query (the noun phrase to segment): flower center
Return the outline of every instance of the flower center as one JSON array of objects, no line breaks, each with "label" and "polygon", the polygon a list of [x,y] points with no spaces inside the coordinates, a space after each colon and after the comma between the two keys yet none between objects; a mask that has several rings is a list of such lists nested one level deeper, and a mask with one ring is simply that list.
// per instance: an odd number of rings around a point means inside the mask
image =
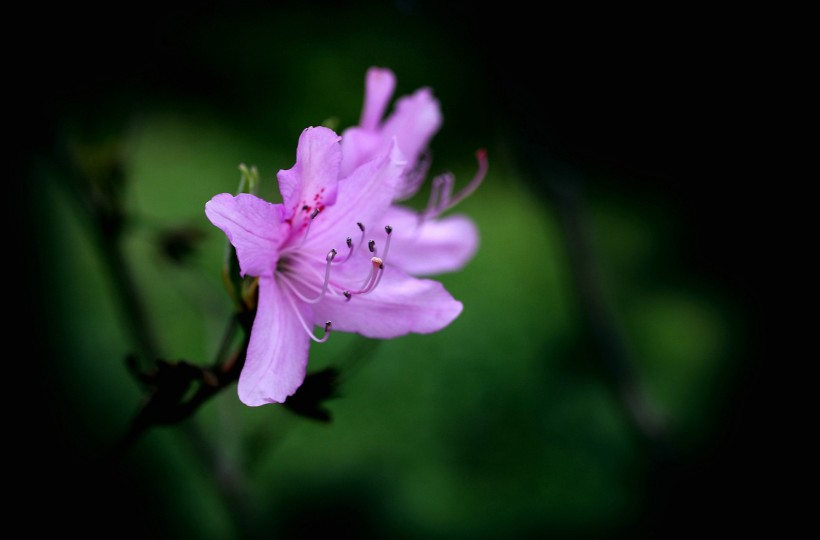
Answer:
[{"label": "flower center", "polygon": [[356,243],[348,236],[345,241],[348,250],[346,256],[337,260],[338,251],[334,248],[330,250],[325,257],[324,273],[319,269],[312,254],[302,248],[306,241],[310,230],[310,223],[320,212],[314,211],[310,216],[310,221],[300,242],[282,251],[276,267],[276,278],[303,328],[314,341],[323,342],[327,340],[332,326],[331,320],[325,323],[325,335],[321,338],[316,337],[313,333],[310,325],[305,321],[298,303],[313,305],[322,301],[329,295],[344,297],[346,303],[356,296],[370,293],[379,285],[384,271],[384,262],[388,254],[393,228],[389,225],[384,228],[386,236],[381,256],[376,241],[372,239],[366,242],[368,251],[371,255],[367,275],[358,287],[354,288],[334,278],[332,271],[334,266],[342,265],[356,257],[360,246],[365,244],[366,228],[360,221],[356,223],[362,234],[360,241]]}]

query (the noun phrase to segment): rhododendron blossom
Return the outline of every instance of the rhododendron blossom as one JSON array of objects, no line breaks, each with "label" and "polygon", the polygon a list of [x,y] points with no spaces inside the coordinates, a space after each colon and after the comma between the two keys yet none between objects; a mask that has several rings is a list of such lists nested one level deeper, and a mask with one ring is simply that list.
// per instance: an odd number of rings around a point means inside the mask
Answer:
[{"label": "rhododendron blossom", "polygon": [[[392,338],[411,333],[432,333],[446,327],[461,313],[462,307],[438,281],[412,277],[392,260],[412,260],[419,243],[397,240],[402,227],[415,226],[390,210],[402,187],[408,163],[395,137],[373,157],[343,173],[343,148],[339,136],[328,128],[316,127],[304,130],[299,139],[295,166],[276,175],[283,202],[275,205],[250,194],[218,194],[207,203],[204,211],[212,223],[223,230],[236,251],[242,275],[258,277],[257,313],[254,320],[244,366],[238,382],[238,395],[245,404],[254,406],[283,401],[301,385],[305,377],[310,341],[324,342],[332,331],[354,332],[370,338]],[[316,326],[325,330],[321,338],[313,333]],[[460,234],[443,231],[439,238]]]}]

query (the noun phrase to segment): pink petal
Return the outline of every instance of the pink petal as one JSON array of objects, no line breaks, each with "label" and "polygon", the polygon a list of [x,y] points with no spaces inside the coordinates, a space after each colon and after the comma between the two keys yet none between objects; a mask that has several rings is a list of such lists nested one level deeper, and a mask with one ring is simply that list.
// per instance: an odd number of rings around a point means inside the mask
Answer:
[{"label": "pink petal", "polygon": [[[280,403],[295,392],[304,380],[308,358],[309,338],[299,321],[293,307],[285,295],[289,293],[272,278],[260,278],[259,283],[259,293],[257,313],[254,321],[245,363],[238,382],[238,392],[240,400],[248,406],[257,406],[275,402]],[[313,320],[309,307],[302,303],[296,303],[305,321]]]},{"label": "pink petal", "polygon": [[271,276],[275,270],[279,248],[290,233],[289,225],[283,222],[283,205],[269,203],[253,195],[243,194],[235,196],[224,193],[215,196],[205,204],[205,213],[212,223],[224,231],[229,240],[236,249],[242,275],[263,276]]},{"label": "pink petal", "polygon": [[314,321],[321,325],[327,320],[332,321],[334,330],[357,333],[374,338],[392,338],[411,333],[433,333],[449,325],[461,312],[464,306],[450,295],[439,282],[411,277],[394,267],[389,266],[389,260],[385,266],[384,273],[378,287],[368,294],[356,295],[348,302],[342,295],[330,295],[314,307]]},{"label": "pink petal", "polygon": [[431,139],[441,126],[442,122],[442,116],[438,102],[433,96],[432,91],[428,88],[421,88],[411,95],[399,99],[393,112],[383,125],[382,132],[383,140],[389,141],[391,137],[396,137],[399,147],[411,166],[417,162],[421,154],[428,146]]},{"label": "pink petal", "polygon": [[340,177],[345,178],[359,166],[376,157],[382,145],[382,137],[378,132],[363,129],[359,127],[352,127],[345,130],[342,134],[341,147],[342,153],[341,170]]},{"label": "pink petal", "polygon": [[393,227],[393,236],[389,253],[389,264],[400,268],[411,275],[429,275],[459,270],[472,259],[478,249],[479,237],[478,231],[473,221],[465,216],[458,215],[426,220],[420,226],[418,213],[400,206],[392,206],[383,217],[384,221]]},{"label": "pink petal", "polygon": [[341,157],[340,137],[330,129],[322,127],[310,127],[303,130],[298,142],[296,162],[290,170],[280,170],[277,177],[286,212],[284,216],[288,219],[294,218],[297,212],[302,212],[305,217],[315,208],[320,208],[334,204],[336,200]]},{"label": "pink petal", "polygon": [[395,76],[391,70],[384,68],[372,67],[366,72],[365,95],[365,100],[360,122],[360,126],[366,130],[375,130],[380,123],[386,109],[387,104],[391,97],[394,91],[396,83]]}]

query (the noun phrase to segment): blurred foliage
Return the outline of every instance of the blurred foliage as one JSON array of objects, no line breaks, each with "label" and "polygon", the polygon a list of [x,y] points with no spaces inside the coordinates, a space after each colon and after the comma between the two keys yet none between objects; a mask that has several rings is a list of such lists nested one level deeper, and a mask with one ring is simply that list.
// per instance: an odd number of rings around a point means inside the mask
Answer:
[{"label": "blurred foliage", "polygon": [[[637,382],[664,429],[662,441],[642,436],[623,394],[614,387],[587,325],[568,254],[566,230],[555,202],[521,162],[512,118],[495,100],[487,69],[452,19],[430,17],[427,4],[359,2],[340,9],[330,4],[202,8],[197,13],[137,14],[145,33],[125,32],[122,62],[93,74],[88,56],[78,56],[77,81],[52,104],[53,145],[37,148],[29,213],[35,234],[39,282],[45,367],[55,392],[45,405],[59,404],[60,442],[68,465],[47,468],[58,486],[48,503],[90,510],[73,516],[80,530],[206,538],[287,537],[342,530],[360,537],[425,538],[524,538],[545,536],[610,536],[640,532],[658,504],[652,478],[659,463],[697,455],[717,433],[742,347],[743,322],[734,303],[709,277],[691,272],[679,247],[686,244],[686,224],[656,190],[638,197],[618,188],[625,172],[603,168],[575,169],[604,304],[625,345]],[[94,237],[99,226],[81,198],[102,185],[111,192],[124,220],[119,242],[161,357],[204,365],[214,357],[233,307],[221,277],[226,238],[204,218],[203,205],[215,194],[237,190],[240,162],[259,167],[262,197],[277,200],[276,171],[291,167],[300,130],[333,117],[342,128],[358,121],[365,70],[372,65],[388,66],[398,74],[397,96],[430,85],[440,99],[446,123],[433,142],[433,174],[451,169],[460,185],[473,176],[475,148],[487,147],[491,169],[483,187],[455,210],[473,217],[482,233],[478,256],[462,271],[439,278],[466,309],[450,327],[436,334],[379,342],[341,333],[311,349],[309,372],[333,375],[338,388],[320,387],[330,397],[308,418],[282,406],[246,408],[231,389],[212,399],[186,424],[153,429],[111,470],[99,461],[125,432],[143,397],[124,360],[134,352],[133,323],[123,316],[123,293]],[[95,175],[112,155],[122,176],[113,188]],[[67,494],[77,481],[91,484],[91,499],[75,503]],[[72,52],[98,51],[106,43],[81,41]]]}]

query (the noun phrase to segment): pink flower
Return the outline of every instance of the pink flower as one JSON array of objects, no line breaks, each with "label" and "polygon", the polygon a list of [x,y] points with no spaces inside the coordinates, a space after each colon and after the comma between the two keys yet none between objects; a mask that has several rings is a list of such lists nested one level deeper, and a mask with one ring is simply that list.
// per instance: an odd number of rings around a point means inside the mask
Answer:
[{"label": "pink flower", "polygon": [[[383,119],[389,101],[395,89],[396,80],[392,70],[372,66],[367,72],[365,80],[365,98],[359,126],[347,128],[342,134],[342,176],[384,152],[395,142],[407,160],[394,196],[394,201],[404,200],[416,194],[425,179],[430,165],[429,142],[441,126],[442,120],[439,104],[429,88],[421,88],[411,95],[399,98],[391,115]],[[460,269],[474,256],[478,246],[478,231],[472,220],[461,215],[440,218],[441,214],[450,209],[473,192],[483,180],[488,166],[485,151],[478,151],[479,170],[472,181],[459,193],[453,194],[455,179],[452,174],[446,173],[434,178],[428,207],[420,213],[408,207],[394,204],[387,210],[386,220],[397,224],[393,242],[398,249],[391,262],[412,275],[431,275]]]},{"label": "pink flower", "polygon": [[[401,151],[393,142],[381,154],[352,169],[340,182],[343,157],[339,136],[327,128],[317,127],[304,130],[299,139],[295,166],[277,173],[283,204],[272,204],[250,194],[231,195],[226,193],[215,196],[206,204],[205,213],[212,223],[224,231],[237,253],[242,274],[259,277],[258,303],[245,362],[238,384],[239,399],[251,406],[283,401],[301,385],[305,376],[310,341],[325,342],[332,330],[357,333],[372,338],[392,338],[411,333],[430,333],[443,329],[461,313],[463,307],[436,281],[414,278],[392,263],[393,258],[412,257],[400,252],[407,247],[395,239],[405,221],[391,222],[390,206],[400,188],[406,163]],[[325,327],[324,337],[314,335],[313,326]]]}]

